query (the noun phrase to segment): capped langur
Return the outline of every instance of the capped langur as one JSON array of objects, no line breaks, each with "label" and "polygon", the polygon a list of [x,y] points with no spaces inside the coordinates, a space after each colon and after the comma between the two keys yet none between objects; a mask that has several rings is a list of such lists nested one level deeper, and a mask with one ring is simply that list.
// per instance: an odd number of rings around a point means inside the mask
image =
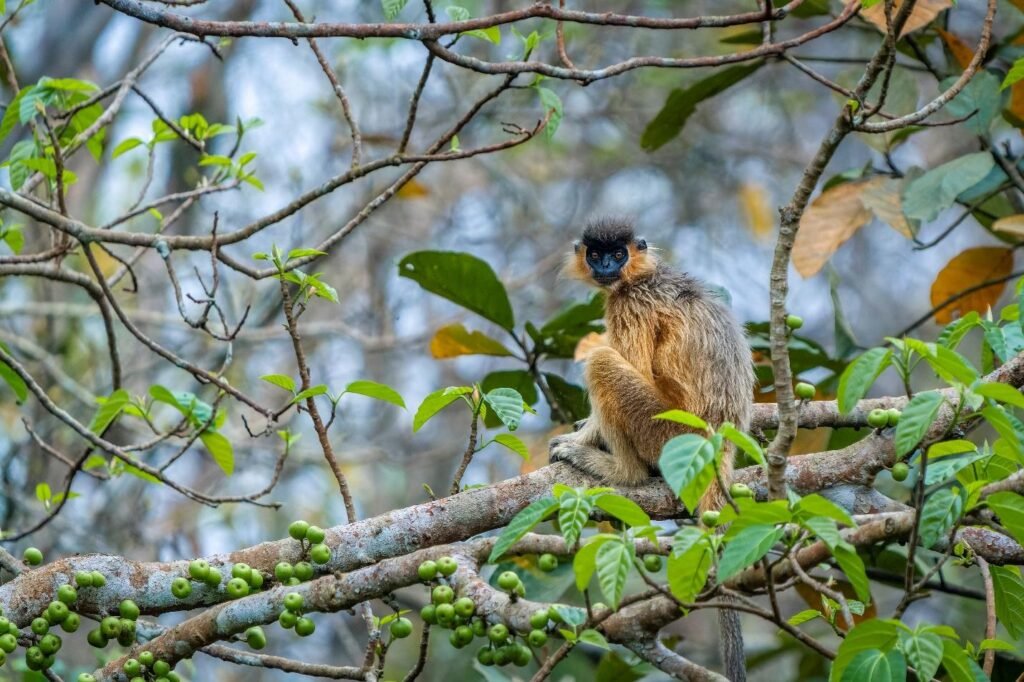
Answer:
[{"label": "capped langur", "polygon": [[[566,263],[565,274],[605,290],[606,345],[595,347],[586,358],[585,377],[592,413],[578,432],[557,437],[549,445],[550,461],[563,461],[610,484],[639,485],[656,472],[663,444],[688,429],[676,423],[651,417],[670,409],[682,409],[699,416],[714,427],[728,421],[745,430],[750,424],[754,376],[750,350],[739,323],[728,309],[697,280],[660,262],[643,239],[636,239],[631,223],[614,218],[589,222]],[[720,608],[723,657],[729,679],[744,680],[742,639],[737,612]],[[712,482],[695,512],[721,509],[725,497],[717,482]],[[720,466],[721,480],[728,486],[732,477],[734,451],[731,446],[723,449]]]},{"label": "capped langur", "polygon": [[[728,421],[745,430],[750,423],[754,377],[750,350],[738,320],[700,282],[661,263],[642,239],[637,239],[628,221],[604,219],[588,223],[566,266],[567,274],[604,290],[607,296],[605,308],[606,344],[592,350],[586,360],[585,377],[592,413],[580,431],[553,439],[550,446],[551,461],[563,461],[610,484],[637,485],[657,472],[657,462],[666,441],[688,429],[673,422],[651,418],[669,409],[687,410],[715,426]],[[720,509],[725,499],[717,483],[711,484],[698,510]],[[721,462],[722,479],[728,486],[732,472],[732,449],[726,449]]]}]

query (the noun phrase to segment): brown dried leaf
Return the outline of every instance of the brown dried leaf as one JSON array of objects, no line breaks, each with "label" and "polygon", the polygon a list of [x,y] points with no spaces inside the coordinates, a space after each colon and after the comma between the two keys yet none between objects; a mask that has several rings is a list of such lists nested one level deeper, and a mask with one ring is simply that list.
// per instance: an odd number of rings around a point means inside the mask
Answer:
[{"label": "brown dried leaf", "polygon": [[864,206],[872,211],[876,218],[885,223],[907,238],[912,239],[914,235],[913,228],[903,212],[901,198],[904,183],[902,179],[880,176],[864,183],[864,189],[861,196],[861,201]]},{"label": "brown dried leaf", "polygon": [[1024,237],[1024,214],[1017,214],[998,219],[992,226],[992,230],[1019,237]]},{"label": "brown dried leaf", "polygon": [[591,332],[581,338],[577,344],[574,353],[574,361],[579,362],[584,361],[595,348],[602,346],[607,345],[606,335],[595,332]]},{"label": "brown dried leaf", "polygon": [[862,204],[861,195],[868,181],[845,183],[831,188],[820,195],[813,201],[803,214],[792,252],[792,261],[797,271],[805,278],[815,275],[843,243],[852,237],[855,232],[871,220],[873,214]]},{"label": "brown dried leaf", "polygon": [[[919,29],[929,24],[943,11],[950,8],[953,4],[952,0],[917,0],[900,34],[902,36]],[[867,9],[862,9],[860,13],[862,18],[866,19],[884,33],[886,29],[884,2],[880,2]],[[893,17],[897,13],[902,3],[902,0],[894,0],[893,7]]]},{"label": "brown dried leaf", "polygon": [[943,40],[955,60],[962,70],[967,68],[974,56],[974,50],[967,43],[956,35],[942,29],[938,27],[937,32]]},{"label": "brown dried leaf", "polygon": [[743,183],[739,189],[738,196],[739,202],[747,221],[748,226],[755,237],[762,238],[772,234],[774,226],[774,213],[771,207],[770,197],[762,185],[755,183]]},{"label": "brown dried leaf", "polygon": [[513,354],[499,342],[478,331],[467,330],[463,325],[456,323],[440,328],[430,342],[430,350],[433,357],[439,359],[445,359],[468,355],[509,356]]},{"label": "brown dried leaf", "polygon": [[400,188],[396,193],[396,197],[403,199],[415,199],[429,197],[431,192],[428,187],[416,179],[412,179]]},{"label": "brown dried leaf", "polygon": [[[977,247],[965,250],[952,259],[939,273],[932,285],[930,299],[933,307],[937,307],[950,298],[984,282],[1009,275],[1013,265],[1013,249],[1002,247]],[[996,302],[1006,287],[1005,281],[974,291],[960,298],[935,313],[936,323],[943,324],[951,322],[956,311],[962,316],[974,310],[984,315]]]}]

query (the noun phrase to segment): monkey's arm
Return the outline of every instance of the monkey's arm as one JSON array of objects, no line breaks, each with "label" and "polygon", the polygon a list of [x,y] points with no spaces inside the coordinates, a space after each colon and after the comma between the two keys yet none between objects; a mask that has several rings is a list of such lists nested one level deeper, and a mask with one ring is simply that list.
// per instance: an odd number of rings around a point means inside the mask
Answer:
[{"label": "monkey's arm", "polygon": [[[671,422],[651,419],[654,415],[669,409],[659,396],[652,383],[619,353],[610,347],[594,349],[587,362],[586,381],[589,387],[592,415],[580,432],[560,437],[550,442],[551,461],[566,461],[581,470],[615,484],[634,485],[646,480],[655,466],[664,442],[680,432],[679,426]],[[608,451],[598,448],[603,441]]]}]

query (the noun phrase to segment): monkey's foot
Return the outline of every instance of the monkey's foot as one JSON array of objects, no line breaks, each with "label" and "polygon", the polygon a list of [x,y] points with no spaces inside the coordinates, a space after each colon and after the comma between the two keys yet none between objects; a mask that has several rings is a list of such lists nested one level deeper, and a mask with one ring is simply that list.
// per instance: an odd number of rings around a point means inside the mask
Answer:
[{"label": "monkey's foot", "polygon": [[612,455],[601,450],[580,443],[569,435],[553,438],[549,444],[549,463],[563,462],[586,474],[590,475],[602,480],[606,479],[613,465]]}]

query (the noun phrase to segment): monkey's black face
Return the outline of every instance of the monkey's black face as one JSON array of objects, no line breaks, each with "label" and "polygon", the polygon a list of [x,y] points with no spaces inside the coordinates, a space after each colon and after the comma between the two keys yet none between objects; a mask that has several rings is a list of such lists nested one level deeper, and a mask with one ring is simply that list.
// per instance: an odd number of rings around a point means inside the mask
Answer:
[{"label": "monkey's black face", "polygon": [[[610,286],[619,280],[622,274],[622,270],[629,260],[629,243],[625,240],[617,240],[609,242],[586,240],[576,244],[577,251],[584,249],[584,258],[589,268],[594,281],[601,286]],[[641,241],[637,243],[637,247],[642,249],[647,245]]]},{"label": "monkey's black face", "polygon": [[610,285],[619,279],[622,267],[628,262],[629,256],[628,250],[625,244],[611,244],[613,245],[588,246],[586,253],[587,262],[595,281],[602,286]]}]

